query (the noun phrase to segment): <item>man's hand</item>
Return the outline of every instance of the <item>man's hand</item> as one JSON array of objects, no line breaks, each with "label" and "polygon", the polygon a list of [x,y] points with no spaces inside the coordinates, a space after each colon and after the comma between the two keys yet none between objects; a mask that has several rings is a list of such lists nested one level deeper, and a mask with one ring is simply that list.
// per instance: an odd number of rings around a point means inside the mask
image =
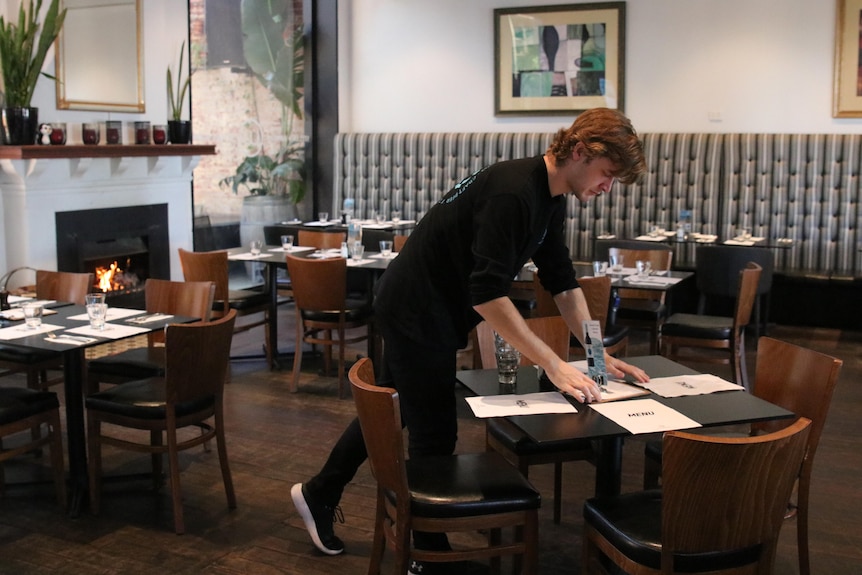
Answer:
[{"label": "man's hand", "polygon": [[649,381],[649,376],[641,369],[631,365],[606,353],[605,354],[605,364],[609,375],[622,380],[628,373],[637,383],[645,383]]},{"label": "man's hand", "polygon": [[589,403],[596,402],[601,400],[601,392],[597,384],[585,374],[576,368],[561,360],[555,363],[552,370],[546,370],[546,373],[553,384],[563,393],[571,396],[581,403]]}]

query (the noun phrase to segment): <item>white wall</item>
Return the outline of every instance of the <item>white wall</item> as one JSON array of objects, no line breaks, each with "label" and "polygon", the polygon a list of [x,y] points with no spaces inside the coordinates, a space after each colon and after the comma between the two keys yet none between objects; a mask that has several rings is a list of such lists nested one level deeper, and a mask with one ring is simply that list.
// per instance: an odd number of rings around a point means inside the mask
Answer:
[{"label": "white wall", "polygon": [[[831,117],[836,8],[834,0],[628,0],[627,8],[625,111],[640,132],[740,132],[843,133],[862,129],[862,119],[835,119]],[[341,0],[339,8],[339,53],[340,130],[361,132],[484,131],[546,131],[571,122],[569,116],[494,117],[494,42],[493,9],[554,3],[544,0]],[[720,121],[710,121],[709,114],[720,116]]]}]

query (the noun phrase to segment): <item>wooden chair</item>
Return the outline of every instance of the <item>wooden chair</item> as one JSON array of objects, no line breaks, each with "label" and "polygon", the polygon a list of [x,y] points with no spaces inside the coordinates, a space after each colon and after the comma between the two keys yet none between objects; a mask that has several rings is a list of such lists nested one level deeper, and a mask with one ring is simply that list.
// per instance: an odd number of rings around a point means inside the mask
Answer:
[{"label": "wooden chair", "polygon": [[[589,441],[575,440],[551,444],[541,444],[534,441],[504,418],[491,418],[486,420],[486,450],[498,452],[527,478],[530,466],[550,463],[554,463],[554,500],[553,515],[555,523],[560,523],[562,498],[562,475],[563,463],[570,461],[594,461],[594,452]],[[532,331],[553,349],[563,360],[568,360],[570,335],[570,330],[560,315],[537,318],[529,318],[525,320]],[[494,368],[496,364],[493,329],[483,320],[476,329],[482,368]],[[534,362],[522,354],[521,365],[533,365]]]},{"label": "wooden chair", "polygon": [[[28,452],[40,450],[44,446],[49,446],[54,476],[55,491],[58,502],[65,511],[66,503],[66,484],[63,453],[63,446],[58,397],[54,392],[16,387],[0,387],[0,447],[4,438],[30,430],[32,439],[23,445],[0,449],[0,495],[4,491],[5,481],[3,470],[3,462]],[[43,423],[47,426],[48,434],[42,438],[41,433],[33,434],[33,428],[40,428]]]},{"label": "wooden chair", "polygon": [[[154,483],[159,485],[161,472],[161,454],[167,453],[174,515],[174,527],[177,534],[184,533],[184,524],[178,453],[215,438],[224,486],[229,508],[236,508],[236,501],[227,456],[225,440],[223,388],[228,374],[229,354],[236,313],[231,309],[224,317],[207,323],[169,324],[165,333],[166,364],[164,376],[129,382],[86,397],[91,512],[99,513],[102,470],[102,444],[152,454]],[[149,431],[146,437],[149,441],[137,441],[127,433],[120,437],[103,434],[103,424]],[[184,439],[178,436],[178,430],[189,426],[201,427],[206,432]]]},{"label": "wooden chair", "polygon": [[[761,269],[759,265],[751,262],[739,274],[740,279],[734,317],[713,316],[693,314],[673,314],[660,328],[661,355],[674,360],[690,361],[702,363],[714,363],[731,364],[734,375],[735,382],[749,389],[745,357],[745,328],[749,323],[758,285]],[[717,355],[702,350],[721,350],[725,353]]]},{"label": "wooden chair", "polygon": [[342,242],[346,241],[346,233],[342,232],[327,232],[301,229],[298,234],[297,241],[297,245],[302,246],[314,247],[321,250],[330,249],[337,249],[341,247]]},{"label": "wooden chair", "polygon": [[409,236],[398,234],[396,234],[393,239],[393,251],[400,252],[403,248]]},{"label": "wooden chair", "polygon": [[[810,571],[808,540],[809,497],[813,463],[840,370],[843,364],[842,360],[808,349],[767,337],[762,337],[758,342],[757,359],[753,391],[754,395],[810,420],[811,424],[807,447],[807,455],[802,465],[798,480],[796,503],[790,516],[797,515],[797,533],[800,575],[808,575]],[[645,446],[644,489],[658,487],[662,464],[662,454],[661,443],[650,441]],[[751,434],[774,431],[788,424],[785,420],[751,424]]]},{"label": "wooden chair", "polygon": [[804,459],[810,430],[810,420],[801,418],[787,428],[767,435],[741,438],[721,438],[677,431],[665,433],[663,441],[663,488],[611,497],[588,499],[584,506],[584,530],[581,574],[589,574],[602,555],[624,572],[634,575],[706,572],[771,574],[781,525],[794,483]]},{"label": "wooden chair", "polygon": [[[393,573],[405,574],[411,560],[427,562],[449,562],[485,558],[497,562],[499,555],[523,555],[523,574],[538,573],[538,512],[540,496],[527,480],[496,453],[485,453],[405,459],[398,393],[393,389],[376,386],[372,363],[367,357],[354,364],[349,373],[355,403],[373,474],[377,482],[375,528],[368,574],[378,574],[387,543],[396,555]],[[440,533],[477,530],[488,531],[488,545],[442,551],[411,549],[411,535],[413,531]],[[517,528],[513,542],[502,542],[501,530],[508,527]]]},{"label": "wooden chair", "polygon": [[[114,354],[89,360],[87,364],[87,393],[98,392],[100,383],[118,383],[150,377],[164,376],[165,361],[164,331],[148,333],[146,347],[133,348]],[[209,321],[214,300],[215,286],[214,282],[178,282],[150,278],[145,285],[145,306],[147,312],[200,318],[204,322]]]},{"label": "wooden chair", "polygon": [[207,252],[192,252],[179,248],[179,255],[185,281],[198,282],[213,282],[215,286],[212,318],[224,317],[231,308],[237,311],[237,317],[246,317],[257,314],[262,314],[262,318],[255,318],[234,326],[234,333],[239,333],[263,326],[264,330],[263,346],[267,363],[272,369],[274,364],[273,357],[275,350],[271,349],[266,336],[269,321],[276,321],[277,318],[270,318],[270,306],[271,302],[269,294],[251,289],[229,290],[229,272],[227,252],[222,250]]},{"label": "wooden chair", "polygon": [[[620,288],[618,292],[620,303],[616,319],[619,324],[634,329],[646,330],[649,334],[650,342],[650,355],[658,354],[658,343],[660,327],[668,314],[666,303],[666,292],[661,291],[625,288]],[[637,261],[648,261],[653,271],[669,271],[671,267],[673,252],[669,246],[653,246],[649,248],[636,249],[618,248],[611,248],[624,257],[625,267],[634,267]]]},{"label": "wooden chair", "polygon": [[[10,346],[0,346],[0,370],[4,370],[3,375],[26,372],[27,387],[31,389],[45,389],[63,382],[62,375],[48,378],[48,371],[62,370],[61,355],[48,351],[42,352],[26,351]],[[84,305],[84,297],[94,286],[94,273],[77,273],[36,270],[36,298]]]},{"label": "wooden chair", "polygon": [[[625,356],[627,351],[629,327],[615,325],[608,322],[608,312],[610,303],[611,285],[611,277],[603,277],[580,277],[578,281],[586,300],[591,319],[599,321],[605,350],[610,354],[616,357]],[[536,274],[532,277],[536,303],[533,313],[534,317],[542,317],[560,314],[551,294],[541,286]],[[581,355],[585,353],[578,339],[571,334],[569,356]]]},{"label": "wooden chair", "polygon": [[[345,258],[314,259],[297,257],[286,253],[287,266],[294,288],[296,319],[296,345],[290,391],[295,392],[298,387],[303,351],[303,343],[319,344],[324,346],[324,369],[328,374],[331,361],[332,347],[338,345],[338,396],[343,399],[345,386],[344,369],[345,349],[348,344],[368,340],[370,344],[374,336],[373,325],[373,311],[367,299],[347,299],[347,267]],[[345,331],[363,327],[368,328],[365,333],[348,337]]]}]

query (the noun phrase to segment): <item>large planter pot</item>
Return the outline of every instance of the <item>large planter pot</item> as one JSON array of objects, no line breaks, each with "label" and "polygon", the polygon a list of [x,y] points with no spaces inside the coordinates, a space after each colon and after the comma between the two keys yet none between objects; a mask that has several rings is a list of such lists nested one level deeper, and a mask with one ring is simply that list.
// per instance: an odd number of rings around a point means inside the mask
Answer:
[{"label": "large planter pot", "polygon": [[[241,211],[240,234],[241,243],[244,248],[248,248],[252,240],[259,240],[265,243],[263,230],[263,226],[293,219],[297,212],[295,204],[287,196],[245,196],[243,200]],[[252,276],[253,281],[262,281],[262,270],[263,264],[257,263],[247,264],[247,269]]]},{"label": "large planter pot", "polygon": [[190,144],[192,140],[191,125],[191,121],[185,121],[169,120],[168,122],[169,142],[175,144]]},{"label": "large planter pot", "polygon": [[4,144],[9,145],[31,145],[35,144],[38,132],[38,108],[30,107],[14,107],[2,109],[2,139]]}]

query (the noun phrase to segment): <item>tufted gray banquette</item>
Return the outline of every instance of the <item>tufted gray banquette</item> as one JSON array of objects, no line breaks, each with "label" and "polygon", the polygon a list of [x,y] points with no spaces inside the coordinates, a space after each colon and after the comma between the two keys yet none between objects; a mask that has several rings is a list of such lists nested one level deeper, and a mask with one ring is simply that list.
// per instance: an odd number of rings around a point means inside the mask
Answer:
[{"label": "tufted gray banquette", "polygon": [[[605,231],[620,237],[634,237],[646,231],[651,221],[672,230],[681,209],[692,210],[695,231],[729,238],[738,225],[749,226],[755,236],[793,239],[793,247],[774,250],[777,272],[825,278],[862,278],[862,210],[860,206],[861,136],[853,134],[716,134],[642,133],[648,170],[640,182],[630,185],[615,184],[612,192],[584,206],[571,197],[566,222],[569,246],[574,260],[590,260],[594,236]],[[340,206],[344,196],[354,197],[358,216],[369,217],[372,212],[400,209],[405,219],[418,219],[456,183],[481,167],[502,160],[544,153],[553,133],[339,133],[335,138],[333,206]],[[674,264],[684,267],[693,263],[695,244],[677,251]]]}]

